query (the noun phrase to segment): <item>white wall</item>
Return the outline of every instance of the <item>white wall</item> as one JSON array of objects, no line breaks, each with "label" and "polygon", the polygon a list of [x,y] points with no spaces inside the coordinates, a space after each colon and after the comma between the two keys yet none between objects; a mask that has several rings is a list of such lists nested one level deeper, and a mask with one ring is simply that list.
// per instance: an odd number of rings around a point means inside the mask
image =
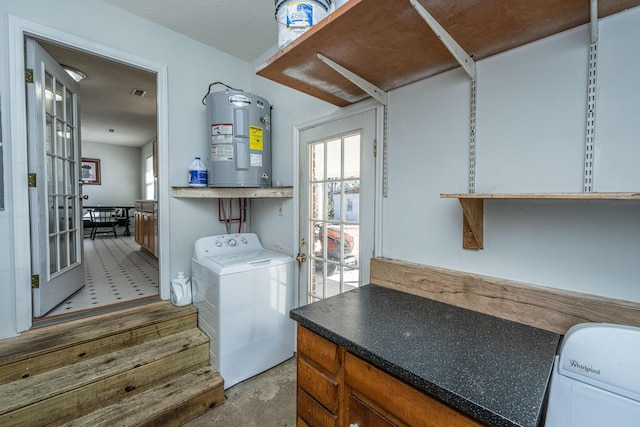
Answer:
[{"label": "white wall", "polygon": [[[273,185],[291,186],[294,182],[294,164],[299,160],[294,157],[293,134],[295,126],[316,117],[323,116],[339,109],[333,105],[309,96],[254,74],[252,86],[252,92],[269,100],[273,107],[272,124],[272,167]],[[251,219],[251,231],[256,233],[265,247],[290,255],[298,251],[298,245],[294,243],[293,229],[294,199],[256,199],[251,201],[252,212]],[[276,52],[276,48],[267,52],[252,65],[254,69]],[[283,215],[279,217],[278,212],[281,203]]]},{"label": "white wall", "polygon": [[[467,192],[470,82],[467,76],[458,69],[391,92],[389,109],[389,197],[383,200],[383,256],[512,279],[539,285],[572,290],[640,302],[640,282],[636,270],[640,249],[640,205],[636,202],[576,201],[485,201],[484,251],[462,250],[462,213],[457,199],[439,199],[439,193]],[[585,26],[479,62],[478,67],[476,193],[521,192],[582,192],[586,111],[587,67],[589,35]],[[638,191],[640,180],[639,158],[640,110],[640,57],[628,51],[640,38],[640,8],[601,20],[600,32],[594,191]]]},{"label": "white wall", "polygon": [[136,200],[141,198],[141,190],[140,185],[144,170],[140,168],[141,149],[136,147],[121,146],[117,145],[82,141],[82,157],[100,159],[101,179],[101,185],[83,185],[82,191],[84,195],[89,197],[83,203],[87,206],[105,205],[118,206],[133,206]]},{"label": "white wall", "polygon": [[[106,4],[98,0],[58,0],[54,2],[46,0],[3,0],[0,4],[0,65],[0,87],[3,127],[6,210],[0,213],[0,284],[4,296],[0,301],[0,338],[16,335],[17,329],[15,299],[16,285],[15,266],[25,255],[13,253],[15,240],[25,238],[14,234],[14,230],[29,220],[24,212],[15,212],[13,204],[13,180],[11,158],[23,148],[12,146],[12,135],[19,132],[11,129],[10,70],[9,15],[54,29],[128,55],[139,57],[150,63],[166,66],[168,87],[168,123],[160,123],[168,128],[168,142],[164,140],[167,155],[161,167],[159,186],[186,185],[186,171],[194,156],[207,157],[207,142],[205,108],[200,102],[212,81],[223,81],[231,86],[250,89],[253,70],[250,64]],[[213,201],[195,201],[170,198],[159,202],[168,204],[167,229],[162,230],[166,237],[161,243],[168,246],[169,257],[160,261],[170,264],[171,275],[180,270],[189,271],[192,248],[196,237],[219,232],[218,224],[214,222]]]},{"label": "white wall", "polygon": [[[634,269],[640,249],[640,218],[636,202],[490,201],[485,206],[485,250],[475,252],[461,249],[461,213],[457,200],[439,199],[440,192],[465,192],[467,188],[467,156],[469,109],[469,80],[459,69],[391,92],[389,110],[389,197],[383,200],[383,256],[631,300],[640,302],[640,289]],[[479,62],[477,192],[581,191],[588,39],[585,27]],[[165,159],[161,159],[159,187],[186,186],[186,170],[194,156],[208,157],[206,110],[200,102],[210,82],[218,81],[262,95],[273,104],[273,180],[291,186],[295,164],[292,126],[335,111],[335,107],[254,75],[254,70],[273,50],[251,65],[96,0],[3,0],[0,4],[0,28],[7,28],[9,14],[166,66],[168,73],[168,139]],[[602,20],[601,32],[595,185],[595,191],[636,191],[640,169],[634,166],[640,147],[633,139],[638,135],[638,112],[640,59],[624,50],[640,39],[639,9]],[[14,254],[15,226],[29,219],[13,209],[12,139],[9,70],[9,41],[7,31],[0,31],[0,87],[4,152],[6,210],[0,213],[0,282],[0,339],[17,334],[14,265],[20,254]],[[168,205],[163,245],[167,245],[171,276],[180,270],[189,271],[193,243],[198,237],[226,232],[218,221],[216,200],[177,199],[159,200]],[[252,201],[252,227],[266,246],[289,254],[294,252],[293,200]],[[283,203],[283,217],[277,214],[279,202]]]}]

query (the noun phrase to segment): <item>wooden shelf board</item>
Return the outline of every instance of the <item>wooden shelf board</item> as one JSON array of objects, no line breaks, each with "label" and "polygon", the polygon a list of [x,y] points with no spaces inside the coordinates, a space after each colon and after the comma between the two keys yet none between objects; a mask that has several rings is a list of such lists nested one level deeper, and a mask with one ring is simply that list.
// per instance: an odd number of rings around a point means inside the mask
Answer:
[{"label": "wooden shelf board", "polygon": [[[367,98],[367,94],[319,60],[315,54],[320,53],[382,89],[388,91],[458,67],[456,61],[407,0],[350,0],[258,67],[256,74],[339,106],[345,106]],[[439,0],[418,0],[476,61],[587,23],[590,18],[589,2],[585,0],[481,0],[462,2]],[[599,3],[599,16],[604,17],[638,5],[640,0],[618,0]]]},{"label": "wooden shelf board", "polygon": [[237,187],[171,187],[172,197],[179,198],[293,198],[293,187],[271,187],[259,188]]},{"label": "wooden shelf board", "polygon": [[454,198],[458,199],[463,211],[463,248],[476,250],[483,249],[483,228],[484,200],[494,199],[529,200],[640,200],[640,193],[632,192],[593,192],[591,193],[487,193],[483,194],[479,193],[441,193],[440,198]]},{"label": "wooden shelf board", "polygon": [[466,193],[442,193],[439,197],[444,198],[471,199],[555,199],[578,200],[640,200],[640,193],[632,192],[602,192],[580,193],[575,193],[483,193],[474,194]]}]

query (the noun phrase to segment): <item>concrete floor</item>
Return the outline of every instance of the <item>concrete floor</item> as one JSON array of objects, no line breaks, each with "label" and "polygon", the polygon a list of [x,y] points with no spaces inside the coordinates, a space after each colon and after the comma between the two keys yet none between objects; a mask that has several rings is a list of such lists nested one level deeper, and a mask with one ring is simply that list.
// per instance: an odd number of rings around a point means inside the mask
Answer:
[{"label": "concrete floor", "polygon": [[209,427],[213,426],[228,427],[259,427],[293,427],[296,423],[296,366],[295,357],[265,372],[231,387],[225,391],[225,402],[183,426],[188,427]]}]

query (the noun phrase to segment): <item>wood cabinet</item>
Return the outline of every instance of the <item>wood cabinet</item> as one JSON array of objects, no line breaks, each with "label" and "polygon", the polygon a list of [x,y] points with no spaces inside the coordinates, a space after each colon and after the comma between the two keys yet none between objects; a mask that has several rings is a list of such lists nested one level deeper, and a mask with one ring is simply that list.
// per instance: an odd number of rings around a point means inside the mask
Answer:
[{"label": "wood cabinet", "polygon": [[375,367],[369,363],[350,353],[343,347],[331,342],[299,325],[298,329],[297,378],[297,412],[298,426],[323,427],[327,426],[346,427],[403,427],[414,426],[437,427],[466,427],[483,425],[390,374]]},{"label": "wood cabinet", "polygon": [[134,237],[136,242],[147,252],[157,258],[157,202],[153,201],[146,200],[142,201],[136,201],[135,205],[134,220]]},{"label": "wood cabinet", "polygon": [[312,332],[305,328],[298,326],[297,376],[297,412],[298,426],[340,426],[339,417],[341,406],[341,385],[340,374],[344,349]]}]

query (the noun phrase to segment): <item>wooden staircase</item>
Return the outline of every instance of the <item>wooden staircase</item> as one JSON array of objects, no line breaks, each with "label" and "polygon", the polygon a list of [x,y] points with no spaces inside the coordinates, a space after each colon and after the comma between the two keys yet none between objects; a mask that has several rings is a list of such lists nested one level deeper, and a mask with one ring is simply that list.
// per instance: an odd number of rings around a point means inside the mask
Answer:
[{"label": "wooden staircase", "polygon": [[165,301],[29,331],[19,337],[0,341],[0,426],[178,426],[200,415],[224,400],[223,380],[209,363],[209,339],[197,327],[197,311],[193,306],[177,307]]}]

